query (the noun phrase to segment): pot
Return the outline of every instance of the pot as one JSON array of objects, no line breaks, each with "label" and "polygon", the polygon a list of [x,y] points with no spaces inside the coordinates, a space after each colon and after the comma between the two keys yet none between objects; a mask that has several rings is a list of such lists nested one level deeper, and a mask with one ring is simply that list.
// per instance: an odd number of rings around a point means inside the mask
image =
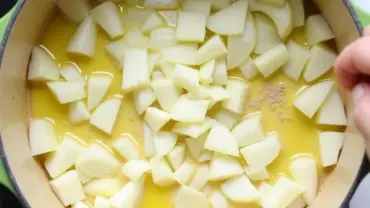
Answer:
[{"label": "pot", "polygon": [[[17,193],[24,207],[47,208],[59,208],[63,207],[49,186],[49,180],[46,173],[42,167],[31,155],[28,139],[28,87],[26,76],[32,47],[48,23],[50,18],[58,11],[55,4],[55,0],[21,0],[15,10],[16,14],[13,18],[4,39],[0,52],[1,61],[0,72],[0,132],[1,136],[0,143],[1,156]],[[346,107],[349,123],[343,148],[337,165],[331,174],[327,175],[321,184],[318,196],[311,207],[316,208],[334,208],[341,207],[348,199],[353,190],[354,186],[357,182],[359,173],[363,164],[365,152],[365,145],[361,136],[354,126],[353,117],[353,105],[349,94],[346,98]],[[336,0],[313,0],[328,21],[336,36],[336,43],[339,51],[359,37],[362,29],[357,17],[348,1]]]}]

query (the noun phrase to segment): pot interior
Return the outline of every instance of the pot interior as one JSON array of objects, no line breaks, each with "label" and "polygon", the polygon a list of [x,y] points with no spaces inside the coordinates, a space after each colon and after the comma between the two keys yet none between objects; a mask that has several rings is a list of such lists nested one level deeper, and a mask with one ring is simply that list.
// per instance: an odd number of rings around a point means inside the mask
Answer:
[{"label": "pot interior", "polygon": [[[45,208],[50,207],[63,207],[49,186],[49,178],[42,167],[31,155],[28,139],[28,90],[29,86],[26,79],[27,70],[32,47],[43,33],[52,16],[58,12],[54,0],[30,0],[21,2],[18,8],[18,14],[14,21],[7,40],[0,68],[0,119],[2,150],[11,178],[21,199],[31,207]],[[365,145],[359,132],[355,129],[353,121],[353,106],[349,94],[346,99],[347,116],[349,120],[349,124],[346,130],[346,137],[344,145],[338,164],[322,183],[317,198],[311,207],[340,207],[350,191],[357,177],[363,161],[365,149]],[[317,6],[324,15],[335,33],[337,49],[341,51],[345,46],[359,37],[359,33],[352,15],[342,0],[314,0]]]}]

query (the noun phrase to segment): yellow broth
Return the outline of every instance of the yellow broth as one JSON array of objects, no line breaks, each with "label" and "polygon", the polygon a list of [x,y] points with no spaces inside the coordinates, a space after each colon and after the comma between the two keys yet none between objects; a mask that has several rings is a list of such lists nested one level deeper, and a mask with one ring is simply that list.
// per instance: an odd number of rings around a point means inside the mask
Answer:
[{"label": "yellow broth", "polygon": [[[132,94],[126,94],[121,91],[122,71],[116,67],[113,60],[105,50],[105,45],[111,41],[107,35],[99,28],[94,59],[90,59],[71,56],[66,54],[65,50],[78,25],[74,24],[67,20],[61,15],[57,15],[52,20],[41,38],[39,43],[54,55],[57,63],[62,66],[68,63],[74,63],[78,65],[86,80],[91,73],[102,72],[110,73],[114,78],[107,97],[118,96],[123,97],[123,103],[111,137],[87,123],[79,125],[72,125],[68,117],[68,105],[62,105],[57,102],[46,85],[33,85],[30,91],[31,118],[47,118],[54,121],[57,133],[60,139],[67,132],[73,133],[87,144],[98,141],[103,143],[114,152],[111,147],[112,141],[123,135],[130,135],[136,142],[142,154],[143,152],[143,128],[142,117],[137,114],[132,101]],[[282,150],[278,158],[268,168],[270,175],[269,182],[273,183],[278,176],[282,174],[289,175],[289,165],[293,157],[309,155],[315,158],[318,163],[319,177],[325,175],[325,170],[321,167],[318,138],[317,134],[321,128],[315,124],[315,120],[307,118],[291,105],[297,92],[306,86],[305,81],[294,82],[278,71],[274,76],[266,80],[261,76],[249,81],[250,88],[245,115],[258,111],[262,111],[262,125],[266,134],[274,132],[278,134],[282,146]],[[166,208],[172,207],[172,197],[175,187],[161,188],[153,184],[150,176],[147,176],[143,200],[141,204],[142,208],[157,207]],[[286,90],[283,98],[286,104],[277,108],[275,111],[270,109],[268,102],[264,102],[261,109],[255,108],[249,105],[259,97],[265,84],[271,84],[275,86],[284,85]],[[291,38],[302,44],[306,43],[303,28],[298,28],[293,31]],[[229,77],[235,76],[243,78],[238,69],[233,69],[229,71]],[[283,121],[278,119],[279,112],[288,119]],[[216,107],[209,113],[210,117],[220,107]],[[335,79],[332,73],[323,78]],[[247,207],[259,207],[251,204]],[[127,180],[122,175],[122,180]]]}]

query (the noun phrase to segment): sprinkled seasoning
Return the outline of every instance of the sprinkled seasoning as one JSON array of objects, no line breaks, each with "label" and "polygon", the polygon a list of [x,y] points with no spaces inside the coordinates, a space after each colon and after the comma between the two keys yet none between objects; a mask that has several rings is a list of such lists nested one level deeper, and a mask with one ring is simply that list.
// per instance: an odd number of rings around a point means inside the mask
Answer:
[{"label": "sprinkled seasoning", "polygon": [[277,119],[282,122],[286,121],[287,120],[291,120],[291,118],[283,114],[281,110],[282,107],[285,107],[286,103],[286,98],[285,100],[286,92],[286,87],[283,83],[275,84],[271,83],[267,83],[263,85],[261,90],[257,97],[247,105],[257,110],[260,110],[263,106],[265,104],[268,106],[269,110],[276,112]]}]

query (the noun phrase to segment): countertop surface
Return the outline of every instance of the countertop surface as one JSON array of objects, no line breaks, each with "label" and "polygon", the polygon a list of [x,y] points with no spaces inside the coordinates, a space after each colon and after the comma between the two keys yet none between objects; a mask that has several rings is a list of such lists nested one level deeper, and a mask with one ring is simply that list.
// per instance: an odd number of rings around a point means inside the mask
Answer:
[{"label": "countertop surface", "polygon": [[[364,26],[369,25],[370,25],[370,0],[351,0],[358,15],[361,22]],[[1,160],[0,163],[0,183],[4,185],[13,191],[14,190],[12,187],[8,177],[5,170],[4,169],[4,165]],[[2,18],[0,20],[0,40],[2,39],[8,23],[11,17],[13,12],[11,11],[6,15]],[[3,193],[3,188],[0,184],[0,195],[4,194]],[[0,203],[0,207],[3,207],[1,201]],[[366,175],[365,171],[362,175]],[[7,198],[12,199],[10,196]],[[17,206],[11,206],[15,208]],[[1,5],[3,3],[1,2],[0,2]],[[4,206],[7,207],[9,206]]]}]

